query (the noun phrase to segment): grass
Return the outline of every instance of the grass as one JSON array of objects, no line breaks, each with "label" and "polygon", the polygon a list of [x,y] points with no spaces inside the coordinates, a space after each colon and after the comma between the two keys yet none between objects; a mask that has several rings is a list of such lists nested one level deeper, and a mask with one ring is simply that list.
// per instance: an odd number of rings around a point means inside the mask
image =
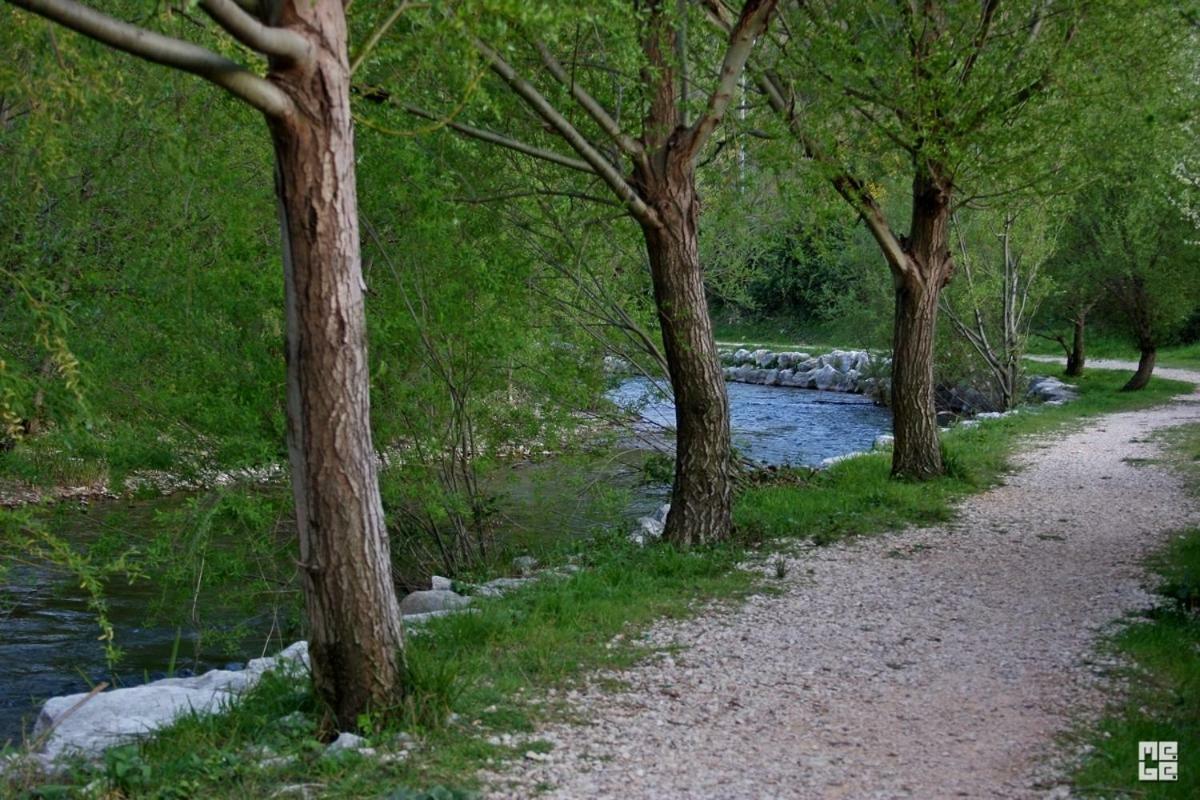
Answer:
[{"label": "grass", "polygon": [[[422,796],[411,787],[471,786],[476,769],[547,747],[529,737],[538,722],[561,715],[554,697],[577,677],[595,669],[626,667],[650,652],[637,635],[652,621],[695,613],[698,600],[737,600],[755,586],[754,574],[734,567],[748,553],[737,545],[681,553],[664,545],[638,548],[618,536],[592,543],[577,572],[564,578],[545,580],[503,599],[479,603],[479,611],[434,620],[423,633],[410,637],[407,653],[411,694],[386,724],[364,719],[372,744],[389,751],[408,750],[409,757],[390,763],[351,754],[338,758],[326,757],[318,737],[319,710],[306,686],[281,678],[264,682],[224,715],[186,718],[146,742],[117,749],[100,766],[77,765],[65,783],[51,786],[24,785],[25,797],[73,796],[75,788],[98,779],[116,791],[111,797],[266,797],[283,785],[312,784],[324,797]],[[259,765],[267,757],[287,762],[268,769]]]},{"label": "grass", "polygon": [[[546,750],[535,734],[540,724],[569,714],[563,694],[595,670],[620,669],[652,654],[641,635],[654,620],[699,614],[710,601],[736,601],[751,592],[771,591],[771,554],[798,540],[823,542],[951,517],[955,500],[1000,481],[1022,437],[1048,432],[1101,413],[1148,407],[1191,387],[1156,379],[1144,393],[1119,393],[1124,375],[1094,371],[1080,381],[1081,399],[1067,406],[1040,410],[949,432],[944,436],[948,477],[921,484],[890,481],[885,453],[844,461],[823,473],[790,472],[769,484],[750,487],[740,495],[735,512],[739,543],[682,553],[664,545],[636,548],[617,535],[589,542],[582,556],[565,549],[544,555],[543,562],[564,564],[572,557],[580,569],[563,577],[539,582],[503,599],[481,602],[475,612],[438,619],[408,643],[410,696],[392,714],[361,720],[371,744],[395,760],[356,755],[325,756],[319,733],[320,712],[305,685],[284,679],[267,680],[224,715],[186,718],[142,743],[112,750],[101,765],[77,765],[53,785],[39,784],[36,775],[10,774],[7,788],[15,797],[78,797],[89,783],[104,797],[216,798],[268,797],[285,786],[309,785],[313,796],[345,798],[459,797],[477,786],[477,771]],[[761,571],[737,569],[749,560],[759,562]]]},{"label": "grass", "polygon": [[[1104,646],[1124,663],[1118,675],[1126,689],[1096,724],[1082,735],[1087,753],[1075,777],[1076,788],[1082,795],[1099,797],[1200,798],[1200,528],[1181,533],[1151,560],[1159,602],[1151,612],[1131,620]],[[1179,749],[1177,782],[1141,782],[1136,771],[1139,741],[1176,741]],[[1200,425],[1190,425],[1169,432],[1172,460],[1185,471],[1192,491],[1200,494]]]}]

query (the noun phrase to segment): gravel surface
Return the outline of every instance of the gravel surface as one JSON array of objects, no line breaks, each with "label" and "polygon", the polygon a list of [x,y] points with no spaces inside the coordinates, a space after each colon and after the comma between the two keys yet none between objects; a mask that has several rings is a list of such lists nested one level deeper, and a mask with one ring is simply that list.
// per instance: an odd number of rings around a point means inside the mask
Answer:
[{"label": "gravel surface", "polygon": [[[1007,484],[966,500],[955,522],[811,549],[790,560],[782,596],[756,596],[735,610],[717,610],[686,622],[659,625],[650,634],[653,643],[683,648],[618,675],[629,689],[610,694],[597,686],[570,694],[573,707],[587,721],[537,732],[554,746],[548,755],[533,754],[506,773],[488,776],[492,798],[797,798],[1067,798],[1054,740],[1073,720],[1104,705],[1103,668],[1094,648],[1098,636],[1125,613],[1148,605],[1140,563],[1171,531],[1200,522],[1200,510],[1168,467],[1127,462],[1157,455],[1151,432],[1200,419],[1200,393],[1158,409],[1100,417],[1078,430],[1030,444]],[[1200,382],[1200,373],[1163,369],[1157,374]]]}]

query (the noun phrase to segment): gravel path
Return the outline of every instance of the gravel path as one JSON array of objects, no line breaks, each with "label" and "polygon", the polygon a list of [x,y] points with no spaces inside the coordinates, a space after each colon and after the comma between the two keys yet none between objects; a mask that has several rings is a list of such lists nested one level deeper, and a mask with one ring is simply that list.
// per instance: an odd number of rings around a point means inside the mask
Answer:
[{"label": "gravel path", "polygon": [[[586,723],[553,727],[536,734],[555,746],[544,760],[526,760],[507,773],[490,776],[493,798],[589,798],[1060,798],[1069,793],[1055,782],[1053,738],[1082,710],[1099,708],[1104,700],[1094,648],[1098,634],[1123,614],[1147,604],[1140,561],[1173,530],[1200,522],[1200,509],[1167,466],[1129,463],[1157,455],[1151,432],[1200,419],[1200,393],[1151,411],[1105,416],[1076,431],[1031,444],[1007,484],[966,500],[955,522],[811,549],[790,562],[782,596],[754,596],[742,607],[655,628],[652,641],[682,646],[674,657],[663,657],[618,675],[629,687],[614,694],[595,687],[569,696]],[[1162,369],[1158,374],[1200,383],[1200,373]]]}]

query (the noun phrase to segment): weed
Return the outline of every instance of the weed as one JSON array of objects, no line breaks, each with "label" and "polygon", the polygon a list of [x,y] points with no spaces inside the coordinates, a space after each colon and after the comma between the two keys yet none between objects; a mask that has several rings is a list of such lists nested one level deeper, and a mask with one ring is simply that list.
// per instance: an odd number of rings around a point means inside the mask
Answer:
[{"label": "weed", "polygon": [[400,708],[399,721],[402,727],[416,729],[437,729],[442,727],[453,712],[456,703],[466,689],[463,678],[455,661],[436,658],[435,654],[417,646],[405,654],[403,679],[404,695]]}]

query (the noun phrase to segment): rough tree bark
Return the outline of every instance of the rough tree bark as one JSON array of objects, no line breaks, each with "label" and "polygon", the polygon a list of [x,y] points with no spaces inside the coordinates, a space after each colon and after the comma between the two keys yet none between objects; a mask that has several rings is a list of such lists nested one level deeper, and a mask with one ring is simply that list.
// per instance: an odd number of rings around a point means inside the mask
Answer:
[{"label": "rough tree bark", "polygon": [[268,78],[285,89],[295,104],[295,113],[270,121],[277,159],[277,186],[283,239],[288,340],[287,371],[289,449],[300,544],[300,562],[309,628],[309,647],[315,687],[343,728],[354,727],[361,712],[395,703],[400,683],[401,630],[371,433],[367,354],[345,22],[339,0],[287,2],[279,23],[308,37],[315,53],[308,63],[273,68]]},{"label": "rough tree bark", "polygon": [[269,59],[266,78],[207,48],[132,25],[71,0],[9,0],[15,4],[121,51],[205,78],[265,114],[275,143],[278,199],[282,231],[286,297],[288,441],[300,545],[300,566],[310,628],[309,645],[315,687],[342,729],[356,727],[360,713],[392,704],[400,693],[402,637],[378,486],[369,415],[369,390],[357,208],[345,19],[342,0],[264,0],[254,15],[233,0],[200,0],[199,7],[240,43]]},{"label": "rough tree bark", "polygon": [[[646,155],[634,160],[633,185],[653,214],[639,219],[646,243],[657,309],[674,397],[676,421],[676,462],[671,507],[665,522],[664,537],[677,545],[688,546],[727,539],[732,525],[732,454],[728,399],[709,315],[698,248],[699,201],[696,188],[695,158],[702,139],[717,121],[703,131],[685,126],[680,67],[672,56],[680,48],[679,31],[664,0],[645,0],[642,4],[648,13],[643,48],[647,70],[643,73],[650,102],[641,137]],[[739,28],[763,6],[769,15],[772,3],[746,2]],[[735,81],[723,80],[725,93],[733,93]],[[742,67],[725,64],[726,69],[739,75]]]},{"label": "rough tree bark", "polygon": [[693,160],[670,143],[646,162],[647,168],[635,170],[635,179],[648,205],[657,210],[661,225],[643,225],[656,303],[674,397],[676,420],[676,461],[671,503],[664,534],[668,540],[685,546],[726,539],[731,526],[732,490],[731,437],[727,394],[708,311],[697,241],[699,209]]},{"label": "rough tree bark", "polygon": [[934,397],[933,352],[940,292],[950,279],[954,266],[949,247],[951,188],[935,167],[918,169],[913,181],[913,204],[909,236],[902,240],[903,258],[891,264],[896,289],[895,301],[892,373],[892,403],[895,440],[892,469],[893,476],[922,480],[938,477],[943,471]]}]

